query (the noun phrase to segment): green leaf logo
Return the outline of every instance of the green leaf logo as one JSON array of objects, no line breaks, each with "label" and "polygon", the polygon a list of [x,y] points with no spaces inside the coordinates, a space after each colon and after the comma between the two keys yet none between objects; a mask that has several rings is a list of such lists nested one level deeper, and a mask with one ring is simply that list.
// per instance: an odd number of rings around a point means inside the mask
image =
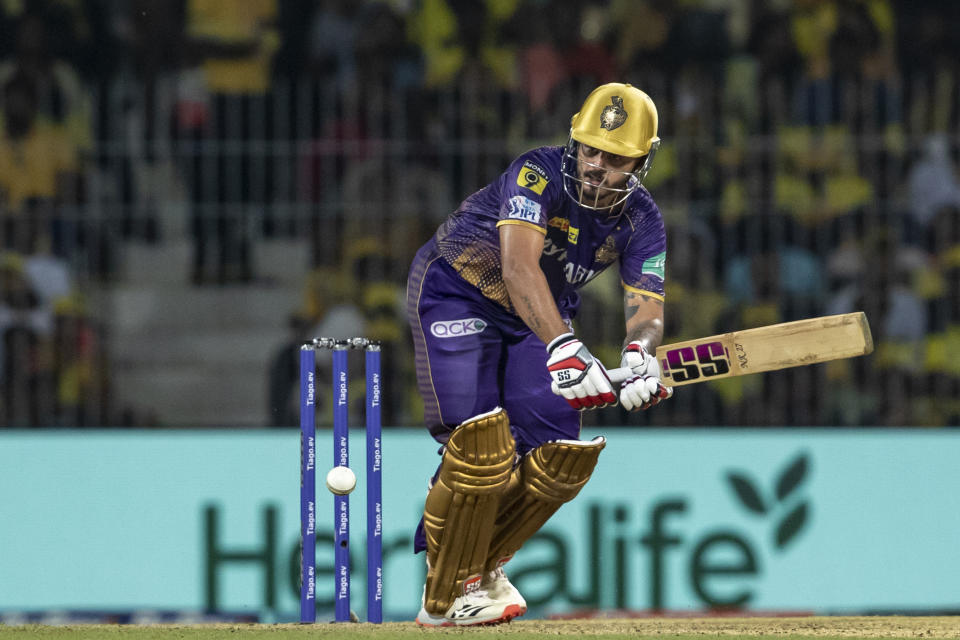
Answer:
[{"label": "green leaf logo", "polygon": [[777,499],[781,501],[787,498],[802,482],[806,476],[808,464],[808,459],[806,455],[801,455],[793,462],[787,468],[780,476],[777,483],[776,490]]},{"label": "green leaf logo", "polygon": [[808,513],[808,504],[804,502],[794,508],[780,523],[776,528],[775,537],[775,545],[777,549],[783,549],[803,528],[806,522]]},{"label": "green leaf logo", "polygon": [[726,475],[742,505],[751,511],[761,516],[767,512],[759,492],[749,478],[742,474],[735,472],[731,472]]},{"label": "green leaf logo", "polygon": [[739,503],[750,512],[759,516],[770,515],[776,519],[774,530],[774,544],[776,549],[782,550],[804,529],[809,518],[810,507],[808,502],[794,497],[808,475],[810,464],[809,454],[801,453],[777,474],[772,497],[769,502],[765,501],[762,489],[744,473],[739,471],[729,471],[726,477]]}]

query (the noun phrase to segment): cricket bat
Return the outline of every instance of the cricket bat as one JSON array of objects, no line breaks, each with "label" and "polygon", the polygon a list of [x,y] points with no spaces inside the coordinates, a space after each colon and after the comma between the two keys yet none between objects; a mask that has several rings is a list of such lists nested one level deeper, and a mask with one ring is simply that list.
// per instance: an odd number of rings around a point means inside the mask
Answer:
[{"label": "cricket bat", "polygon": [[[794,367],[869,354],[873,349],[873,340],[867,319],[863,311],[845,314],[813,318],[749,329],[660,346],[655,351],[661,367],[663,385],[671,387],[730,377]],[[621,383],[632,375],[631,369],[625,367],[607,370],[612,382]]]}]

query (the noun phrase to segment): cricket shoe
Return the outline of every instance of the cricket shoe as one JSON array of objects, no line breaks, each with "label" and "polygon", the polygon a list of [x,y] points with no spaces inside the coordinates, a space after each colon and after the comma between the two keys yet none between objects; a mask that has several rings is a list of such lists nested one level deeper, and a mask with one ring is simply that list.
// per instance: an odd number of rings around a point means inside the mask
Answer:
[{"label": "cricket shoe", "polygon": [[491,599],[506,605],[515,605],[519,611],[519,615],[525,614],[527,610],[527,603],[521,594],[509,580],[502,566],[511,558],[506,558],[498,563],[495,570],[484,573],[480,588],[485,591]]},{"label": "cricket shoe", "polygon": [[477,589],[457,598],[443,616],[435,616],[422,607],[416,618],[417,625],[424,627],[444,627],[493,625],[508,622],[523,613],[516,604],[510,604],[491,599],[485,590]]}]

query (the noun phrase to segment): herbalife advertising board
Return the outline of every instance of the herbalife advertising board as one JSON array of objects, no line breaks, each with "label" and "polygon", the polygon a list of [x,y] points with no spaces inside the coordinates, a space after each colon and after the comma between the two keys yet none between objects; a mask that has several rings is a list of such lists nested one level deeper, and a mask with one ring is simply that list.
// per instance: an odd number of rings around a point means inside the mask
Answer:
[{"label": "herbalife advertising board", "polygon": [[[575,501],[565,506],[506,568],[538,616],[592,609],[700,611],[718,606],[763,611],[847,612],[944,609],[955,605],[960,564],[960,500],[956,472],[960,451],[960,432],[883,430],[611,430],[594,477]],[[0,614],[56,610],[128,611],[145,609],[244,612],[266,621],[294,620],[298,615],[299,431],[240,432],[14,431],[0,433]],[[410,620],[418,608],[424,570],[423,558],[412,554],[412,537],[436,458],[436,445],[424,432],[386,429],[383,442],[385,618]],[[320,620],[333,615],[332,502],[319,483],[317,596]],[[363,476],[352,499],[353,604],[362,619],[365,599]],[[320,472],[332,458],[330,442],[318,433]],[[362,461],[363,432],[355,432],[352,456],[356,465]]]}]

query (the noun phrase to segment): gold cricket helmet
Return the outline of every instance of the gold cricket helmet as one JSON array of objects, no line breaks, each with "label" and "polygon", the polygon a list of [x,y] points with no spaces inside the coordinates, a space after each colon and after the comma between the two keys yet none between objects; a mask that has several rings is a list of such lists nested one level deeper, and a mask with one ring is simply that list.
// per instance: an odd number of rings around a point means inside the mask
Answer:
[{"label": "gold cricket helmet", "polygon": [[[565,192],[581,206],[601,210],[610,209],[622,203],[632,192],[638,188],[649,171],[660,140],[657,135],[658,116],[655,104],[647,94],[629,84],[609,83],[596,88],[589,94],[580,110],[572,118],[569,138],[562,168]],[[633,172],[612,171],[591,163],[584,164],[606,173],[599,186],[594,186],[595,195],[591,198],[584,196],[584,182],[578,164],[578,144],[583,144],[609,153],[631,158],[646,158]],[[616,195],[611,204],[599,205],[600,201],[608,199],[611,193]]]}]

